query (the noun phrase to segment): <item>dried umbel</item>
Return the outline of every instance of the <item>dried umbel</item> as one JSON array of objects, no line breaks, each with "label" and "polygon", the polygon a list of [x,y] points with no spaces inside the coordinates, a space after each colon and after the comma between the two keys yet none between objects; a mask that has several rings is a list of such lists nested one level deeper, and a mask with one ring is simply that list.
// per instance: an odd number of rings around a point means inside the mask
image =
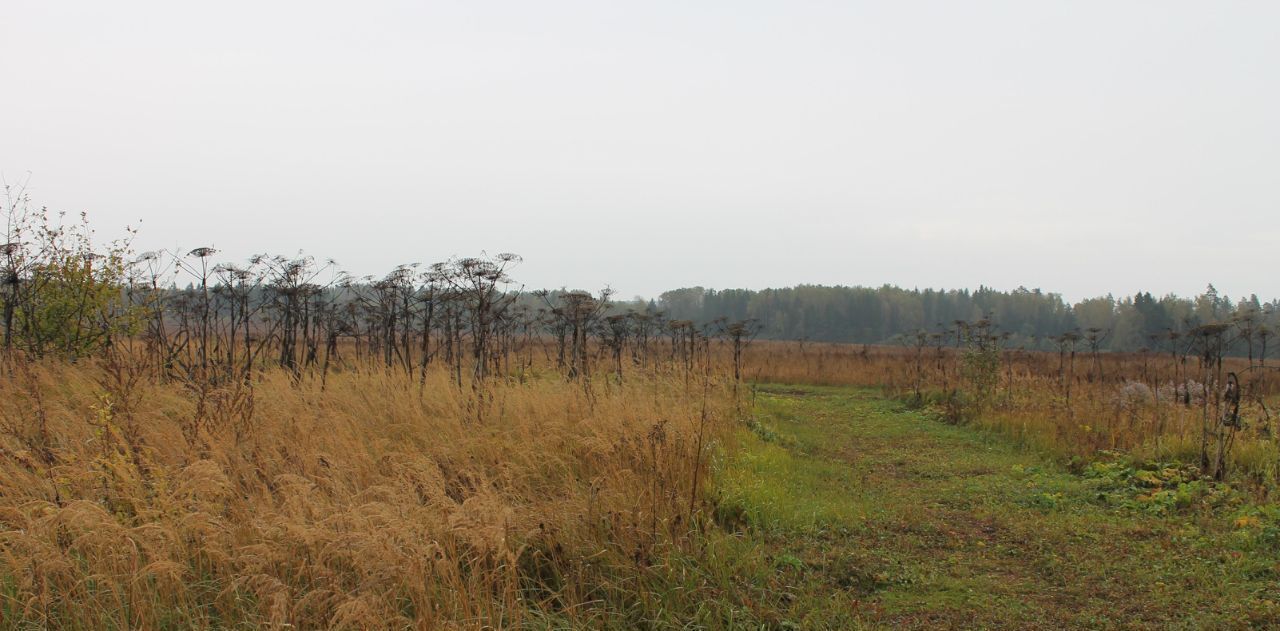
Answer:
[{"label": "dried umbel", "polygon": [[236,283],[246,281],[252,277],[253,273],[250,269],[237,266],[233,264],[225,263],[221,263],[214,267],[214,273],[218,275],[229,283]]},{"label": "dried umbel", "polygon": [[186,256],[203,259],[214,255],[219,251],[214,248],[210,247],[198,247],[188,252]]},{"label": "dried umbel", "polygon": [[1161,403],[1178,403],[1186,405],[1198,405],[1203,402],[1206,394],[1205,385],[1194,380],[1187,380],[1180,383],[1166,383],[1160,386],[1157,391],[1157,397]]},{"label": "dried umbel", "polygon": [[1118,408],[1124,410],[1134,410],[1148,406],[1156,402],[1154,395],[1150,388],[1145,383],[1134,381],[1127,381],[1117,391],[1114,398],[1114,405]]}]

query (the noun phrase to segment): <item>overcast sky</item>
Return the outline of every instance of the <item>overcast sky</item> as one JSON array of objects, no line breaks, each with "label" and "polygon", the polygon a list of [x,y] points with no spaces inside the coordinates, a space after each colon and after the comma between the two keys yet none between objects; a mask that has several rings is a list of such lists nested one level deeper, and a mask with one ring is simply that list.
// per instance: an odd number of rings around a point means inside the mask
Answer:
[{"label": "overcast sky", "polygon": [[1280,296],[1280,2],[1068,1],[955,2],[655,1],[137,2],[7,0],[0,16],[0,172],[10,184],[28,181],[32,201],[55,209],[86,212],[104,237],[141,220],[138,249],[216,247],[233,260],[262,252],[330,256],[356,274],[382,273],[398,263],[508,250],[526,257],[514,276],[531,286],[614,287],[622,298],[683,286],[760,288],[805,283],[961,287],[1042,287],[1074,298],[1110,292],[1198,293],[1210,281],[1228,295]]}]

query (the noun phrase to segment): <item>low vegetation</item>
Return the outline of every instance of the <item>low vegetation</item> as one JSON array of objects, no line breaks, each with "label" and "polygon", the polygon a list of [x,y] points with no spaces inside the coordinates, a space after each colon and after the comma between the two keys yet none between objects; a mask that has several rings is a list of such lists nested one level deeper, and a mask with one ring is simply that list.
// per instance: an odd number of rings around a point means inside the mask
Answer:
[{"label": "low vegetation", "polygon": [[1177,461],[1219,481],[1229,479],[1265,499],[1280,483],[1280,452],[1276,449],[1273,413],[1280,384],[1278,368],[1260,359],[1227,356],[1214,343],[1172,357],[1147,353],[1100,353],[1075,358],[1073,352],[1047,353],[998,346],[999,336],[988,331],[986,346],[963,341],[956,345],[867,346],[757,342],[746,358],[752,377],[762,382],[879,387],[908,404],[935,412],[950,422],[999,431],[1017,443],[1052,456],[1078,469],[1101,454],[1119,452],[1140,460]]},{"label": "low vegetation", "polygon": [[1280,460],[1271,419],[1280,378],[1267,358],[1268,328],[1244,316],[1169,332],[1165,352],[1106,352],[1106,329],[1068,330],[1052,337],[1053,352],[1024,347],[990,315],[900,337],[894,346],[756,340],[768,327],[752,318],[676,319],[656,305],[616,304],[609,291],[522,291],[511,276],[521,259],[509,253],[398,267],[382,278],[353,278],[311,258],[261,256],[239,265],[217,262],[215,249],[135,255],[126,241],[95,249],[84,221],[69,223],[10,201],[3,279],[4,344],[0,356],[0,626],[8,628],[732,628],[1240,626],[1277,624]]}]

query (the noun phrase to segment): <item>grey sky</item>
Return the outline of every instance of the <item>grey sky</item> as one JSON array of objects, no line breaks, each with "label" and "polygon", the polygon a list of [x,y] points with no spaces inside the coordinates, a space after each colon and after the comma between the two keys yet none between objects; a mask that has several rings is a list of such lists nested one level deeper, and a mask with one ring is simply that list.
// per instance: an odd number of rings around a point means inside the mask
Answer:
[{"label": "grey sky", "polygon": [[623,297],[691,285],[756,288],[806,283],[963,287],[1041,287],[1074,297],[1140,289],[1195,294],[1211,281],[1229,295],[1280,296],[1280,39],[1278,2],[898,2],[478,2],[63,2],[8,0],[0,16],[0,171],[11,184],[27,178],[34,201],[58,209],[87,210],[102,235],[142,219],[139,249],[215,245],[233,259],[264,251],[332,257],[357,274],[380,273],[401,262],[432,262],[456,254],[514,251],[527,259],[515,275],[531,286],[615,287]]}]

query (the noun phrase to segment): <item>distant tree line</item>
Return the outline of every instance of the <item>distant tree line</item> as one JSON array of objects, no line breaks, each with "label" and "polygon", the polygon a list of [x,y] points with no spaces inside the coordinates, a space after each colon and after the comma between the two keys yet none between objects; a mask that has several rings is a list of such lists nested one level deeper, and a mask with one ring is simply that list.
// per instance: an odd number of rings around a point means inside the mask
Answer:
[{"label": "distant tree line", "polygon": [[658,300],[615,301],[608,290],[597,294],[580,290],[528,291],[511,283],[505,272],[519,258],[512,255],[455,259],[429,266],[402,265],[383,277],[354,278],[309,257],[255,257],[241,265],[214,261],[215,249],[133,255],[128,237],[96,248],[85,215],[73,218],[30,207],[24,193],[7,188],[0,218],[6,229],[0,244],[0,348],[76,357],[88,355],[121,339],[150,339],[164,366],[209,367],[218,353],[223,364],[234,365],[236,353],[247,353],[242,369],[268,344],[282,365],[296,372],[336,353],[338,339],[352,339],[387,364],[420,370],[442,353],[462,383],[462,356],[469,355],[478,377],[536,336],[556,339],[557,363],[574,377],[584,374],[590,342],[608,349],[619,377],[625,352],[647,356],[650,341],[665,337],[688,364],[709,338],[733,339],[735,348],[754,337],[828,342],[945,344],[962,340],[970,324],[980,322],[1006,346],[1056,351],[1086,343],[1089,350],[1174,352],[1186,354],[1198,339],[1221,339],[1226,353],[1264,358],[1275,349],[1273,337],[1280,328],[1280,301],[1261,302],[1256,295],[1234,301],[1211,286],[1192,298],[1142,292],[1118,299],[1110,295],[1069,303],[1059,294],[1021,288],[1008,292],[981,287],[975,291],[806,285],[762,290],[685,288],[664,292]]},{"label": "distant tree line", "polygon": [[1256,295],[1238,301],[1220,293],[1211,285],[1200,295],[1188,298],[1171,295],[1157,297],[1147,291],[1119,298],[1110,295],[1069,303],[1058,293],[1022,288],[1007,292],[984,287],[975,290],[904,289],[896,286],[866,287],[804,285],[790,288],[760,290],[685,288],[664,292],[651,307],[661,310],[671,319],[710,321],[718,318],[758,321],[761,338],[858,343],[891,343],[922,333],[943,333],[955,329],[956,323],[989,319],[1014,347],[1049,350],[1057,347],[1054,338],[1073,332],[1094,336],[1103,351],[1165,351],[1204,324],[1229,324],[1233,330],[1230,352],[1242,355],[1275,352],[1270,337],[1280,330],[1280,301],[1261,302]]}]

